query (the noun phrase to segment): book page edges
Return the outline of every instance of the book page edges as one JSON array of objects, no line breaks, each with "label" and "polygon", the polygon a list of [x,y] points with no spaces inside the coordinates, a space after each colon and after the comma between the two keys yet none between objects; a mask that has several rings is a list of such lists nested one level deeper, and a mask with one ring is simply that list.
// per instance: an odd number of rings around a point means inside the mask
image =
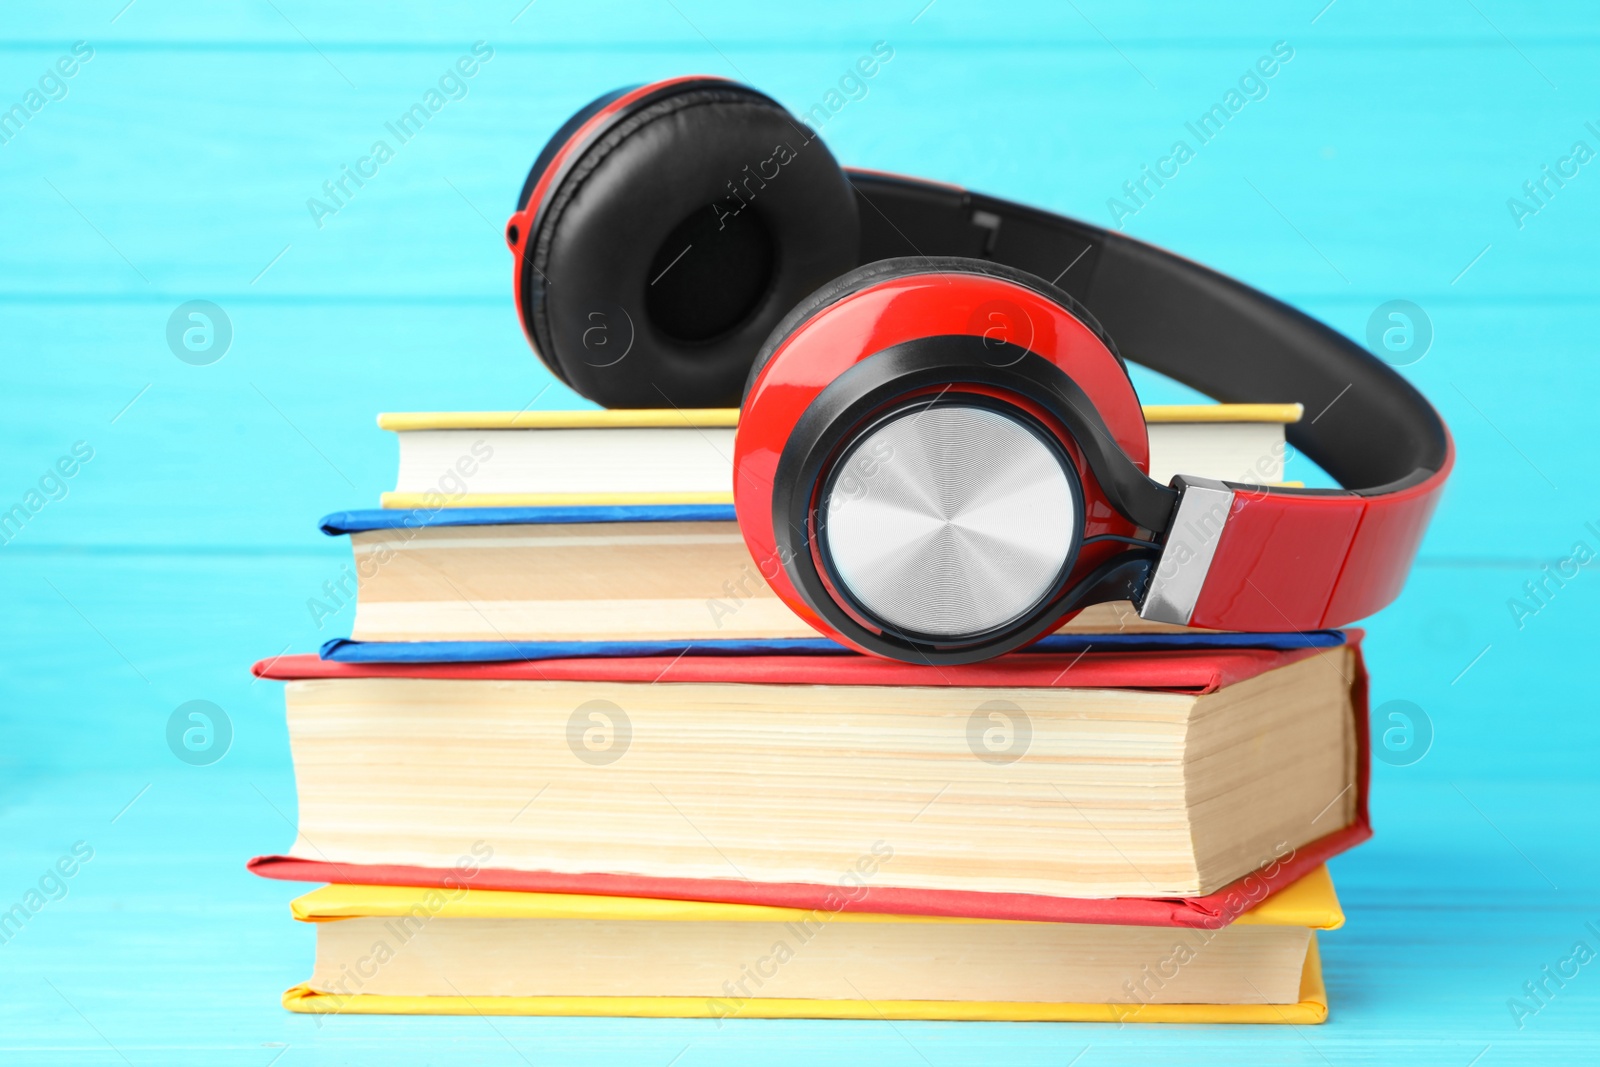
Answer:
[{"label": "book page edges", "polygon": [[791,1018],[953,1021],[1024,1021],[1142,1023],[1320,1024],[1328,1017],[1327,999],[1315,934],[1311,936],[1303,969],[1298,1004],[1156,1004],[1138,1005],[1069,1003],[772,999],[752,998],[735,1005],[704,997],[412,997],[356,994],[351,996],[318,993],[303,983],[287,990],[281,999],[286,1010],[311,1014],[493,1015],[685,1018]]}]

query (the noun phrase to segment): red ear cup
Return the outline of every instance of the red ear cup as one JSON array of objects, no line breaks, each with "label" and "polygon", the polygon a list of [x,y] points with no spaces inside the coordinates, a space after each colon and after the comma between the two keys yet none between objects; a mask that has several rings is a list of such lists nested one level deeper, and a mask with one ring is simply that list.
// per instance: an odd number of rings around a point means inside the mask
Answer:
[{"label": "red ear cup", "polygon": [[530,342],[552,372],[582,395],[610,407],[707,407],[735,405],[754,353],[787,309],[822,282],[854,266],[859,239],[854,192],[822,142],[774,101],[746,87],[718,78],[696,76],[620,91],[592,102],[558,131],[536,161],[505,235],[517,259],[514,278],[519,314]]},{"label": "red ear cup", "polygon": [[1062,595],[1118,551],[1112,542],[1084,543],[1103,534],[1131,538],[1137,529],[1113,504],[1094,469],[1108,450],[1136,477],[1148,468],[1148,438],[1141,407],[1115,348],[1090,315],[1063,292],[1023,272],[981,261],[916,258],[868,265],[838,280],[795,309],[764,347],[747,388],[735,453],[735,500],[742,533],[763,574],[779,597],[819,631],[864,651],[935,663],[984,659],[1048,633],[1063,620]]}]

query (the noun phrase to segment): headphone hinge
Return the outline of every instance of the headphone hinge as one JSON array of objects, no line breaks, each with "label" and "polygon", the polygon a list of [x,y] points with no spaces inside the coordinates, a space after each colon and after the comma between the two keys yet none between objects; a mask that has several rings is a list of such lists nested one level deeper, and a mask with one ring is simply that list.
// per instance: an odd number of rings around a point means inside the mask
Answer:
[{"label": "headphone hinge", "polygon": [[1143,597],[1136,605],[1140,617],[1150,621],[1181,625],[1188,625],[1200,596],[1219,542],[1232,511],[1234,491],[1221,481],[1178,474],[1170,483],[1181,494]]}]

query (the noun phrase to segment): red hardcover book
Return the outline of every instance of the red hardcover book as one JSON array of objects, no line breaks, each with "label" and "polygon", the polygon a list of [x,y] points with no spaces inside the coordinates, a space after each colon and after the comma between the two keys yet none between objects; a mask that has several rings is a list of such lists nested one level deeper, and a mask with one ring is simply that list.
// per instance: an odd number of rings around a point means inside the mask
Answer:
[{"label": "red hardcover book", "polygon": [[[260,876],[291,881],[481,889],[657,898],[895,914],[924,914],[1034,921],[1217,928],[1371,835],[1367,799],[1370,772],[1366,675],[1359,651],[1360,632],[1351,632],[1349,645],[1355,677],[1348,679],[1355,741],[1354,814],[1350,823],[1297,847],[1215,891],[1199,896],[1091,898],[866,884],[841,897],[839,886],[822,883],[749,881],[732,878],[674,878],[611,873],[578,873],[479,867],[466,876],[458,869],[341,862],[284,855],[259,856],[248,862],[249,869]],[[676,683],[729,683],[861,686],[1069,687],[1206,694],[1319,654],[1315,647],[1280,651],[1251,649],[1148,653],[1016,653],[983,663],[956,667],[936,667],[854,656],[698,656],[548,660],[487,663],[379,664],[333,662],[302,654],[256,663],[256,676],[278,680],[389,678]]]}]

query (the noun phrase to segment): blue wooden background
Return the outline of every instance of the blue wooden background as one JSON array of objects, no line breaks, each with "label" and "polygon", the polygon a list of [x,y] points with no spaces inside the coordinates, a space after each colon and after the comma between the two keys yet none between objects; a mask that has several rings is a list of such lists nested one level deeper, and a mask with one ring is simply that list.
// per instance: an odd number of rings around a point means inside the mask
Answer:
[{"label": "blue wooden background", "polygon": [[[0,8],[0,109],[21,101],[79,40],[94,50],[69,79],[44,80],[37,110],[0,145],[0,511],[22,500],[78,441],[94,452],[0,551],[0,911],[25,898],[77,841],[94,854],[0,951],[0,1062],[59,1064],[560,1063],[709,1064],[862,1061],[880,1064],[1439,1063],[1591,1062],[1600,1033],[1600,963],[1589,963],[1518,1021],[1507,1002],[1583,943],[1600,952],[1595,644],[1600,565],[1581,567],[1519,624],[1508,603],[1581,543],[1600,551],[1600,474],[1594,461],[1600,163],[1589,162],[1534,203],[1522,190],[1584,143],[1600,151],[1600,8],[1487,0],[1002,4],[949,0],[785,6],[700,0],[364,5],[97,0]],[[804,111],[880,40],[895,56],[824,128],[842,161],[944,179],[1093,219],[1279,40],[1294,58],[1126,224],[1129,231],[1240,276],[1363,338],[1371,311],[1394,298],[1416,302],[1433,325],[1432,349],[1403,371],[1436,402],[1457,435],[1459,467],[1403,599],[1370,623],[1375,704],[1409,700],[1431,724],[1431,749],[1416,763],[1375,768],[1376,840],[1333,864],[1350,923],[1323,941],[1334,1016],[1306,1029],[512,1019],[312,1019],[282,1012],[278,992],[308,974],[314,937],[285,910],[297,887],[248,877],[243,860],[290,844],[295,798],[278,687],[250,680],[249,662],[346,632],[348,609],[318,629],[304,604],[344,563],[346,547],[314,532],[322,512],[369,504],[393,482],[394,443],[372,424],[376,411],[568,406],[519,336],[500,228],[537,148],[569,112],[608,88],[695,70],[740,77]],[[494,57],[320,229],[305,205],[479,39]],[[165,740],[172,710],[196,698],[224,707],[234,734],[227,756],[209,767],[180,763]],[[165,335],[173,308],[195,298],[220,304],[234,331],[225,358],[201,367],[175,359]],[[1146,400],[1173,400],[1183,391],[1144,375]]]}]

